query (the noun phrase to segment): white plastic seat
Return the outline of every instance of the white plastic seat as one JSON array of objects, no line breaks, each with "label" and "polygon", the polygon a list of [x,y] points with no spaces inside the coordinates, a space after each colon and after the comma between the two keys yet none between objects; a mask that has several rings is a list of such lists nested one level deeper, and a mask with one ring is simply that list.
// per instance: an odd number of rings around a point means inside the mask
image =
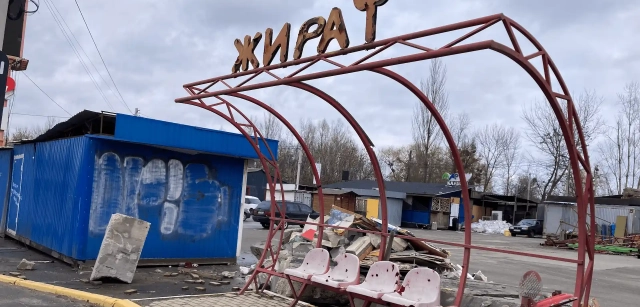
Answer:
[{"label": "white plastic seat", "polygon": [[427,307],[440,307],[440,277],[438,273],[431,269],[427,268],[413,268],[406,276],[400,289],[394,293],[384,294],[381,298],[383,301],[402,306]]},{"label": "white plastic seat", "polygon": [[328,272],[328,273],[320,275],[315,275],[311,277],[311,281],[317,283],[329,286],[335,288],[345,288],[350,285],[354,285],[359,283],[360,269],[360,261],[356,255],[345,253],[336,258],[337,265]]},{"label": "white plastic seat", "polygon": [[329,252],[322,248],[314,248],[306,255],[302,264],[300,267],[292,269],[285,269],[284,274],[297,277],[303,279],[309,279],[313,275],[318,275],[325,274],[329,270],[329,266],[330,256]]},{"label": "white plastic seat", "polygon": [[346,291],[355,294],[376,299],[380,299],[385,294],[394,292],[397,288],[399,280],[399,275],[400,275],[398,266],[391,262],[387,261],[378,261],[371,266],[363,283],[358,285],[351,285],[347,287]]}]

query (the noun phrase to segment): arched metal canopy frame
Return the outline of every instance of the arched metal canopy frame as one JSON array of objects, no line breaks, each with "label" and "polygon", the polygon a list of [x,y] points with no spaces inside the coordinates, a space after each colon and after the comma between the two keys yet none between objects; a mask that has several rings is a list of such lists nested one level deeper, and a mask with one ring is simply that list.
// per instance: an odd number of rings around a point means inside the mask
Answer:
[{"label": "arched metal canopy frame", "polygon": [[[253,90],[280,85],[299,85],[304,81],[368,70],[383,74],[402,84],[420,99],[435,118],[442,130],[449,146],[461,181],[462,197],[465,204],[471,204],[464,170],[456,145],[446,125],[426,96],[411,83],[397,74],[383,69],[385,67],[453,55],[483,50],[492,50],[504,55],[522,67],[538,85],[547,99],[557,119],[564,138],[568,153],[576,190],[578,219],[578,252],[577,259],[564,258],[471,245],[471,219],[465,219],[465,237],[464,244],[419,238],[423,241],[464,248],[463,269],[463,277],[467,273],[471,249],[482,250],[540,258],[564,262],[575,263],[577,267],[574,294],[578,299],[573,303],[573,307],[578,307],[582,301],[587,306],[589,297],[594,265],[595,233],[595,217],[593,213],[587,222],[588,212],[595,212],[594,203],[593,180],[586,143],[578,115],[569,91],[556,66],[544,48],[524,27],[502,14],[497,14],[381,40],[366,44],[237,73],[190,83],[182,86],[192,95],[176,99],[177,103],[186,103],[203,107],[207,106],[203,99]],[[411,40],[466,28],[477,27],[466,34],[437,49],[433,49],[409,42]],[[464,44],[462,42],[499,22],[503,24],[511,43],[512,47],[490,40]],[[412,47],[421,51],[415,54],[368,62],[371,58],[397,43]],[[337,63],[329,58],[371,49],[375,50],[348,66]],[[382,194],[384,190],[384,181],[377,180],[380,187],[382,230],[379,235],[387,237],[387,228],[386,199]],[[301,74],[304,70],[321,61],[334,64],[337,68],[320,72]],[[524,54],[516,37],[516,31],[524,37],[538,50],[531,54]],[[307,64],[285,78],[274,75],[273,70],[301,64]],[[454,305],[459,306],[462,301],[466,279],[461,277]],[[261,73],[269,74],[277,80],[247,84]],[[538,71],[529,61],[541,56],[544,71]],[[237,78],[248,76],[245,80],[234,86],[229,85],[225,80]],[[552,73],[559,83],[561,92],[556,92],[552,87]],[[218,83],[225,85],[228,89],[208,90]],[[566,100],[566,118],[558,99]],[[465,216],[471,217],[471,209],[468,205],[464,207]],[[318,96],[327,94],[316,89],[311,91]],[[261,157],[262,165],[269,165],[265,159]],[[270,184],[273,199],[275,185]],[[271,215],[272,222],[279,219],[274,217],[274,209]],[[361,139],[369,139],[365,135],[361,135],[356,131]],[[263,155],[258,148],[254,145],[259,156]],[[330,225],[317,224],[320,226],[338,228]],[[363,142],[367,150],[373,150]],[[257,269],[252,278],[259,274]],[[251,141],[251,137],[242,132]]]}]

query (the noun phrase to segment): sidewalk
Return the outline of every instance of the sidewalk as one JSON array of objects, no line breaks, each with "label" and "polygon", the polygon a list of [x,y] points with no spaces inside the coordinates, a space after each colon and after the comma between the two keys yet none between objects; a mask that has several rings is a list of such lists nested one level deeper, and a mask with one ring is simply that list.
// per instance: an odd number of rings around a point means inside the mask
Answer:
[{"label": "sidewalk", "polygon": [[[29,280],[116,298],[131,300],[135,299],[172,296],[197,295],[204,293],[195,291],[196,286],[205,287],[208,294],[233,292],[232,287],[240,287],[244,285],[244,277],[239,271],[237,266],[201,266],[197,268],[198,271],[216,275],[224,271],[237,272],[235,278],[223,279],[230,283],[226,285],[213,286],[209,284],[210,280],[206,280],[206,284],[202,285],[185,284],[185,279],[193,279],[182,274],[171,277],[165,277],[164,273],[177,273],[180,268],[176,267],[156,267],[138,268],[132,284],[119,283],[115,282],[98,284],[87,283],[91,273],[91,268],[74,269],[69,265],[47,255],[28,248],[19,242],[8,239],[0,239],[0,274],[9,275],[10,272],[16,272],[17,265],[23,258],[32,261],[54,261],[49,263],[37,262],[34,270],[20,272]],[[136,289],[136,293],[131,295],[125,294],[125,290]],[[189,286],[189,290],[183,290],[182,286]]]},{"label": "sidewalk", "polygon": [[[275,295],[267,291],[262,294],[258,294],[252,291],[249,291],[242,295],[238,295],[234,293],[218,294],[200,295],[185,297],[180,297],[137,300],[133,301],[143,307],[231,307],[249,306],[262,307],[285,307],[290,305],[291,299]],[[304,307],[314,307],[311,305],[300,302],[295,306]]]}]

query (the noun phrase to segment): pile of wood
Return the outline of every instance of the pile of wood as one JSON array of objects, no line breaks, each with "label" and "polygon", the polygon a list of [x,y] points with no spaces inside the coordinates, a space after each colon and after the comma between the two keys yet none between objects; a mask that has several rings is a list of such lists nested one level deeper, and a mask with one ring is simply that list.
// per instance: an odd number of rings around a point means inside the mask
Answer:
[{"label": "pile of wood", "polygon": [[624,188],[622,195],[622,199],[639,198],[640,198],[640,189],[630,188]]}]

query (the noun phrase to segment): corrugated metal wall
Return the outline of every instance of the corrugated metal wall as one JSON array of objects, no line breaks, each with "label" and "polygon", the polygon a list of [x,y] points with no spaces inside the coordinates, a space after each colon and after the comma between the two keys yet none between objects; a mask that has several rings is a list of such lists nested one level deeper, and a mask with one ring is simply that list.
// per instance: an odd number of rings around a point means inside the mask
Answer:
[{"label": "corrugated metal wall", "polygon": [[[577,214],[575,205],[567,204],[545,204],[544,233],[556,233],[560,230],[574,230],[573,226],[577,226]],[[595,204],[596,224],[615,224],[617,216],[627,216],[627,233],[640,232],[640,217],[635,215],[640,209],[628,206],[603,205]],[[561,225],[560,221],[564,221]]]},{"label": "corrugated metal wall", "polygon": [[82,257],[83,238],[78,235],[78,225],[80,221],[79,203],[83,202],[76,193],[76,189],[84,184],[88,178],[81,178],[80,173],[86,141],[85,137],[77,137],[42,143],[17,145],[14,149],[11,196],[9,202],[9,219],[7,228],[9,232],[15,232],[15,236],[25,238],[67,256],[75,258]]},{"label": "corrugated metal wall", "polygon": [[164,259],[235,258],[240,217],[244,159],[207,155],[193,155],[141,145],[137,145],[101,139],[91,139],[93,158],[91,165],[92,179],[86,181],[93,184],[91,199],[86,205],[91,210],[87,215],[89,232],[87,250],[87,259],[96,259],[106,225],[111,215],[116,212],[132,215],[151,223],[151,228],[141,255],[142,259]]},{"label": "corrugated metal wall", "polygon": [[4,237],[6,227],[8,208],[8,200],[7,196],[9,191],[9,187],[11,171],[11,163],[13,154],[13,150],[10,148],[5,149],[0,149],[0,237]]},{"label": "corrugated metal wall", "polygon": [[[400,227],[402,220],[402,216],[403,210],[402,212],[403,200],[401,199],[391,198],[387,198],[387,212],[388,216],[387,219],[389,224]],[[378,212],[378,216],[381,217],[382,215],[381,209],[379,206]]]}]

